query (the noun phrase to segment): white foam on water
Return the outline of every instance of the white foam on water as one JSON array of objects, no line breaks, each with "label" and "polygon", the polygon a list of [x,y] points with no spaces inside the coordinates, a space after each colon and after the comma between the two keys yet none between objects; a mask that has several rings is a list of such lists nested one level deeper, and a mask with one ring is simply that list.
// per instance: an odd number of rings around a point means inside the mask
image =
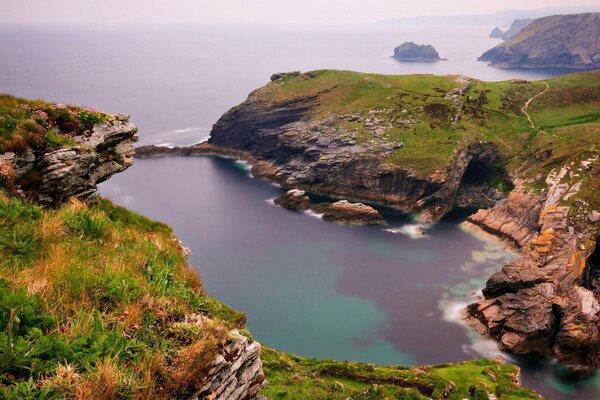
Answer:
[{"label": "white foam on water", "polygon": [[462,345],[463,351],[467,354],[477,358],[484,357],[482,358],[500,359],[509,360],[508,356],[499,349],[497,342],[488,337],[480,335],[471,328],[465,321],[466,309],[468,305],[482,298],[481,290],[472,294],[469,298],[461,299],[447,299],[439,302],[439,306],[442,311],[442,319],[447,322],[459,324],[467,330],[470,341],[470,343]]},{"label": "white foam on water", "polygon": [[206,142],[210,135],[210,129],[203,126],[198,126],[196,127],[189,127],[159,132],[154,137],[154,144],[167,147],[186,146]]},{"label": "white foam on water", "polygon": [[311,210],[305,210],[302,212],[311,217],[322,219],[323,214],[320,214],[315,212]]},{"label": "white foam on water", "polygon": [[241,160],[237,160],[233,163],[237,166],[246,171],[249,172],[251,171],[252,167],[247,161]]},{"label": "white foam on water", "polygon": [[421,239],[429,236],[425,233],[419,233],[419,228],[422,228],[426,232],[429,225],[427,224],[407,224],[400,227],[386,228],[384,231],[396,234],[402,234],[407,236],[413,239]]}]

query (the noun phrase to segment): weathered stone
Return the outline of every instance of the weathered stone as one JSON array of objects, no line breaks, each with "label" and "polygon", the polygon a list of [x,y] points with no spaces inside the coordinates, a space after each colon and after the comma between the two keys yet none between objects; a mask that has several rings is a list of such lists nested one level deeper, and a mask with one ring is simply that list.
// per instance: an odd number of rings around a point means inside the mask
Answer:
[{"label": "weathered stone", "polygon": [[205,384],[190,398],[194,399],[209,398],[216,400],[251,400],[257,398],[259,390],[267,384],[262,369],[262,362],[260,358],[261,347],[258,342],[252,342],[235,330],[230,332],[230,343],[216,356],[210,369],[205,379]]},{"label": "weathered stone", "polygon": [[310,204],[310,198],[307,196],[305,191],[297,189],[291,189],[276,199],[274,200],[275,204],[279,205],[286,208],[294,210],[304,210],[309,208]]},{"label": "weathered stone", "polygon": [[378,211],[367,205],[360,203],[351,203],[345,200],[340,200],[329,205],[323,216],[323,220],[333,221],[351,224],[371,225],[375,225],[383,223],[384,219]]},{"label": "weathered stone", "polygon": [[[96,125],[92,129],[70,137],[73,142],[81,144],[56,148],[51,147],[39,152],[28,147],[24,152],[14,155],[10,161],[14,169],[14,182],[15,190],[21,192],[26,197],[31,198],[42,204],[58,204],[72,197],[85,199],[96,192],[96,185],[104,181],[114,174],[124,170],[133,164],[134,149],[133,145],[137,139],[137,127],[127,121],[126,116],[121,116]],[[36,184],[30,187],[25,178],[31,179],[32,174],[36,176]]]}]

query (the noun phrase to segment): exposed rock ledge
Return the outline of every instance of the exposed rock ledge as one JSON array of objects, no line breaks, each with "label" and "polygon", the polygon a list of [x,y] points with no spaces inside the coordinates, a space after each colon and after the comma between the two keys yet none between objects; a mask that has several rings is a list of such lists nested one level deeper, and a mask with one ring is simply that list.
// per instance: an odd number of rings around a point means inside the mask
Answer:
[{"label": "exposed rock ledge", "polygon": [[10,165],[13,172],[10,185],[14,193],[23,197],[32,199],[42,204],[58,204],[72,197],[76,197],[84,199],[96,192],[96,185],[106,180],[116,173],[123,171],[134,163],[134,144],[137,140],[137,127],[128,121],[129,116],[122,114],[109,119],[80,134],[69,137],[73,144],[60,147],[51,147],[40,150],[35,150],[29,147],[22,153],[7,153],[0,155],[0,164]]},{"label": "exposed rock ledge", "polygon": [[570,188],[560,184],[561,179],[567,172],[567,167],[563,167],[560,173],[551,174],[548,179],[548,193],[542,197],[520,187],[514,190],[504,202],[489,210],[481,210],[469,218],[470,222],[498,236],[506,239],[520,251],[521,257],[507,265],[489,279],[483,291],[484,299],[468,307],[468,320],[480,333],[489,335],[497,340],[501,348],[517,355],[538,354],[556,358],[574,373],[591,373],[600,363],[600,304],[592,291],[586,288],[589,271],[586,260],[594,250],[598,226],[579,216],[571,216],[569,207],[558,206],[561,197],[569,196]]},{"label": "exposed rock ledge", "polygon": [[234,330],[230,334],[231,341],[215,358],[206,378],[206,384],[192,396],[191,400],[209,398],[215,400],[250,400],[256,398],[259,391],[267,384],[262,368],[262,362],[260,358],[261,346],[257,341],[250,342],[245,336]]},{"label": "exposed rock ledge", "polygon": [[353,203],[343,200],[332,202],[327,202],[313,203],[305,191],[296,189],[291,189],[275,200],[275,204],[294,210],[310,210],[323,215],[324,220],[348,224],[365,225],[374,225],[381,224],[385,222],[380,213],[372,207],[361,203]]}]

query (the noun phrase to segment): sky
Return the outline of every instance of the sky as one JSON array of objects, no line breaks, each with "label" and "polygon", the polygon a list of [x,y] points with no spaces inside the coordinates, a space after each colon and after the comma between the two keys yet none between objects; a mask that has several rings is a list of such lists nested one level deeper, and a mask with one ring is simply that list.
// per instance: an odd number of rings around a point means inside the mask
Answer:
[{"label": "sky", "polygon": [[126,23],[149,24],[280,24],[367,23],[385,19],[410,16],[451,15],[489,13],[511,9],[532,9],[555,6],[590,5],[600,5],[600,0],[385,0],[187,0],[0,0],[0,24],[121,24]]}]

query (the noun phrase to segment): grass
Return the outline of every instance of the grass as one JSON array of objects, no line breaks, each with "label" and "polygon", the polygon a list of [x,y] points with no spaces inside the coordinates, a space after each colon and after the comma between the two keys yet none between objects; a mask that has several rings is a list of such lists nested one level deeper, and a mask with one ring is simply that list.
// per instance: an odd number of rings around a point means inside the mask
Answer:
[{"label": "grass", "polygon": [[91,128],[95,124],[103,122],[110,117],[108,114],[102,113],[89,109],[59,104],[48,103],[41,100],[31,101],[8,95],[0,95],[0,153],[9,152],[24,152],[28,146],[38,150],[47,147],[59,147],[77,145],[74,141],[70,140],[70,136],[84,131]]},{"label": "grass", "polygon": [[[208,366],[219,349],[228,339],[227,331],[245,321],[244,315],[227,307],[204,293],[198,278],[188,267],[169,228],[101,199],[90,206],[75,200],[60,208],[46,209],[11,198],[0,191],[0,398],[7,398],[30,389],[38,393],[46,391],[57,398],[181,398],[192,393],[200,384]],[[186,321],[185,316],[203,314],[207,322],[200,327]]]},{"label": "grass", "polygon": [[393,398],[412,399],[445,398],[452,400],[469,399],[488,399],[488,394],[494,394],[500,399],[538,399],[537,395],[530,391],[519,387],[515,382],[518,371],[517,367],[488,360],[482,360],[453,364],[419,367],[385,367],[368,364],[308,359],[284,353],[263,347],[263,359],[269,385],[261,392],[270,399],[374,399]]}]

